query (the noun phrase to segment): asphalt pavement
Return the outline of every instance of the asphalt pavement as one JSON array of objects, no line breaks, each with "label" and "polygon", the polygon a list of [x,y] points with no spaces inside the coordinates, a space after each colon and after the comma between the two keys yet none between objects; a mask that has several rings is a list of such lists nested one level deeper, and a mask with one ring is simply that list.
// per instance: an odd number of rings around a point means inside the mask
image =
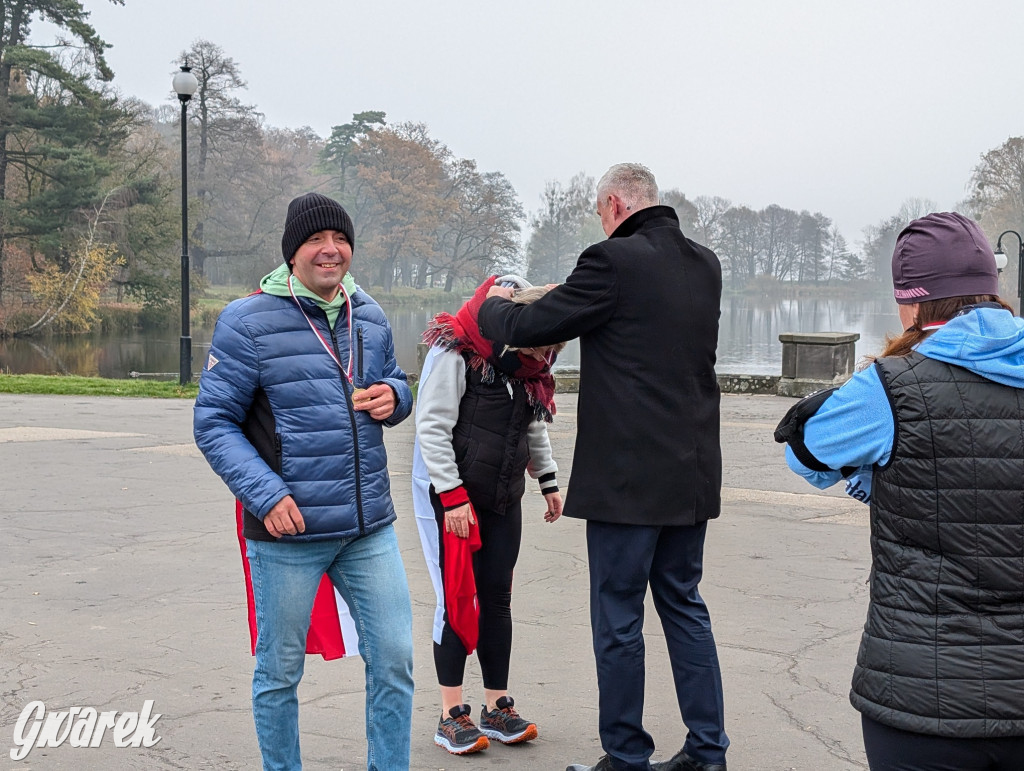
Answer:
[{"label": "asphalt pavement", "polygon": [[[251,661],[241,561],[234,527],[233,498],[196,449],[191,436],[192,402],[183,400],[0,395],[0,538],[3,544],[0,577],[0,768],[80,771],[119,769],[256,769],[260,766],[250,707]],[[771,431],[794,400],[779,397],[727,395],[723,397],[723,516],[709,524],[702,591],[711,611],[723,669],[731,771],[838,771],[867,768],[860,737],[859,716],[848,703],[849,683],[866,608],[869,559],[867,508],[836,491],[817,492],[787,470]],[[416,689],[412,734],[412,769],[564,769],[569,762],[594,762],[602,753],[597,733],[597,694],[590,635],[584,523],[574,519],[543,522],[544,499],[528,484],[523,541],[513,594],[514,642],[510,690],[522,714],[539,724],[540,737],[527,745],[493,747],[474,756],[452,757],[432,743],[440,707],[432,664],[430,632],[434,601],[412,513],[410,483],[413,421],[386,431],[399,538],[413,597]],[[363,672],[359,658],[327,662],[311,655],[299,693],[305,769],[365,769]],[[37,700],[51,714],[76,708],[138,713],[151,700],[153,747],[116,747],[110,729],[96,747],[71,747],[81,727],[57,747],[38,747],[16,762],[19,717]],[[674,698],[663,635],[652,605],[648,603],[645,725],[658,744],[654,759],[665,759],[681,747],[685,734]],[[560,394],[551,433],[561,481],[570,495],[576,394]],[[483,695],[475,658],[467,671],[466,696],[477,712]],[[23,720],[22,736],[35,721]]]}]

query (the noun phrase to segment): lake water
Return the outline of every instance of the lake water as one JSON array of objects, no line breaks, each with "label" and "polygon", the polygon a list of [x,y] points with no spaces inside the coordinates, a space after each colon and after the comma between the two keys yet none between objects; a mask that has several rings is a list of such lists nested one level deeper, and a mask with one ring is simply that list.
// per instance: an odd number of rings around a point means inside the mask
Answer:
[{"label": "lake water", "polygon": [[[778,334],[790,332],[856,332],[862,336],[856,344],[857,358],[880,351],[885,335],[900,331],[894,303],[889,299],[875,301],[803,298],[783,300],[742,298],[723,299],[717,367],[718,373],[776,375],[780,373],[782,352]],[[132,333],[118,336],[90,335],[67,338],[33,338],[0,340],[0,372],[16,374],[68,374],[126,379],[133,372],[164,379],[178,379],[180,329],[161,332]],[[428,321],[436,312],[453,308],[438,307],[429,310],[398,308],[387,310],[395,336],[396,356],[401,367],[408,371],[417,371],[416,346]],[[193,364],[197,374],[207,356],[212,329],[192,329]],[[559,358],[559,366],[576,366],[579,359],[578,342],[572,342]],[[666,334],[686,334],[686,310],[680,308],[678,329],[666,330]]]}]

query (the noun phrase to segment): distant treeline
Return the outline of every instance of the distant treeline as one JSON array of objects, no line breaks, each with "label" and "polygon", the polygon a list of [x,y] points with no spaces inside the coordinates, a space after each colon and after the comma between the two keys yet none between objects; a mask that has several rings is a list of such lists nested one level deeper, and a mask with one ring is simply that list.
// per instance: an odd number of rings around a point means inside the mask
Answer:
[{"label": "distant treeline", "polygon": [[[384,111],[359,112],[324,139],[308,128],[284,129],[267,126],[257,107],[241,100],[246,85],[236,62],[216,45],[201,39],[180,54],[200,83],[186,109],[188,148],[188,216],[193,298],[213,283],[251,286],[281,261],[280,238],[286,204],[302,191],[317,190],[344,202],[356,224],[356,279],[386,294],[395,286],[462,290],[492,272],[519,271],[535,282],[559,282],[570,272],[582,248],[604,237],[594,210],[594,178],[582,172],[567,181],[548,182],[539,208],[528,213],[503,172],[480,170],[474,160],[458,158],[421,123],[388,124]],[[180,104],[171,99],[156,108],[116,92],[103,52],[107,46],[90,24],[80,1],[11,0],[0,7],[0,336],[46,330],[81,331],[96,323],[100,303],[140,306],[146,318],[173,318],[179,308],[181,247]],[[885,278],[896,234],[912,218],[934,207],[927,201],[909,201],[890,218],[866,229],[858,248],[852,248],[827,215],[772,206],[756,211],[721,198],[667,189],[662,200],[678,212],[685,233],[719,253],[727,287],[736,292],[779,285],[848,286]],[[1013,138],[981,157],[960,210],[979,219],[991,235],[1020,226],[1024,217],[1024,138]],[[29,45],[31,23],[41,17],[59,26],[66,39],[55,47]]]}]

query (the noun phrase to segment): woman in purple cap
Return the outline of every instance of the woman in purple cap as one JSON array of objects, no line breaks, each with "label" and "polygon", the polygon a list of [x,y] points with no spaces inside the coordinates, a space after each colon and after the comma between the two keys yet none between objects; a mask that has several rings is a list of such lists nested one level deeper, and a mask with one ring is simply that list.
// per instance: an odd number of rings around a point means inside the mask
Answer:
[{"label": "woman in purple cap", "polygon": [[885,351],[840,388],[797,404],[780,426],[788,466],[818,488],[826,488],[846,477],[848,492],[870,504],[872,563],[869,607],[853,678],[851,702],[861,713],[864,745],[871,770],[1024,770],[1024,323],[998,295],[997,269],[989,241],[975,222],[957,213],[932,213],[910,223],[898,237],[892,261],[894,292],[904,333],[886,341]]}]

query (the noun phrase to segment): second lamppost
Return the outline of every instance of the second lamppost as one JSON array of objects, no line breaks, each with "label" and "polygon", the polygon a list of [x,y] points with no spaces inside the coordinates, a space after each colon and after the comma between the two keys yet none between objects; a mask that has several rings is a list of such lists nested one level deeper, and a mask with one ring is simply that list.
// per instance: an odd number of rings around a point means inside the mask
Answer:
[{"label": "second lamppost", "polygon": [[191,73],[189,65],[182,65],[180,71],[174,75],[172,86],[181,103],[181,212],[182,234],[181,275],[181,324],[179,382],[184,385],[190,382],[192,373],[191,360],[189,273],[187,202],[187,120],[186,105],[198,88],[198,79]]},{"label": "second lamppost", "polygon": [[1017,283],[1018,313],[1021,313],[1021,299],[1024,292],[1024,240],[1018,231],[1008,230],[1000,234],[997,240],[995,255],[997,266],[1000,270],[1007,265],[1008,261],[1007,257],[1001,245],[1002,238],[1009,234],[1016,236],[1018,243],[1018,270]]}]

